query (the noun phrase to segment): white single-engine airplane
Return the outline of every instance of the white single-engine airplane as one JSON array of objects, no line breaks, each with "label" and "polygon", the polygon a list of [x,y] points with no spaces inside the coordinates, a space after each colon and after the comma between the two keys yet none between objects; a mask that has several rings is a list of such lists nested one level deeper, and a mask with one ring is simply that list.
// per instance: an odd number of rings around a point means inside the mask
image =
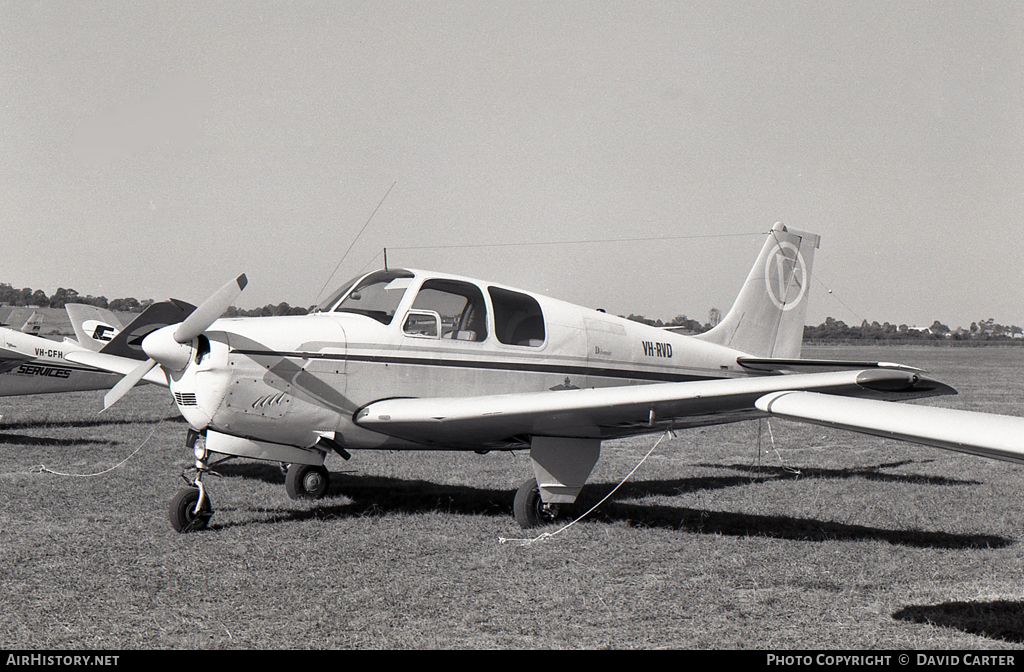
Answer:
[{"label": "white single-engine airplane", "polygon": [[329,482],[323,460],[332,450],[347,458],[351,449],[428,450],[530,450],[535,478],[526,481],[514,497],[515,519],[525,528],[552,521],[560,505],[574,502],[598,458],[602,440],[775,415],[1024,463],[1024,419],[892,403],[896,401],[956,393],[951,387],[924,377],[920,370],[891,363],[799,360],[811,265],[819,237],[777,225],[773,227],[732,309],[715,329],[697,336],[684,336],[510,287],[451,275],[404,269],[377,270],[352,280],[306,316],[218,319],[247,284],[244,274],[230,282],[178,323],[151,332],[140,343],[147,358],[141,365],[103,351],[68,354],[69,359],[126,376],[104,397],[106,409],[142,379],[167,385],[191,428],[186,443],[195,452],[197,477],[171,501],[170,520],[178,532],[206,528],[213,511],[203,480],[213,455],[239,456],[290,464],[285,485],[291,497],[323,497]]},{"label": "white single-engine airplane", "polygon": [[31,317],[21,330],[0,326],[0,396],[11,396],[109,389],[119,382],[120,376],[105,369],[98,369],[72,361],[71,353],[104,351],[108,356],[126,358],[123,366],[134,366],[146,357],[139,346],[143,337],[154,330],[181,321],[194,307],[183,302],[173,300],[149,306],[125,328],[113,312],[88,304],[66,304],[65,308],[77,339],[54,340],[35,335],[38,331]]},{"label": "white single-engine airplane", "polygon": [[105,345],[104,334],[115,335],[122,325],[111,311],[83,304],[67,304],[66,309],[78,337],[77,341],[69,339],[60,342],[39,336],[39,322],[34,321],[35,312],[20,330],[0,325],[0,396],[7,396],[107,389],[117,383],[118,377],[107,371],[72,363],[66,356],[68,352],[83,350],[98,350]]}]

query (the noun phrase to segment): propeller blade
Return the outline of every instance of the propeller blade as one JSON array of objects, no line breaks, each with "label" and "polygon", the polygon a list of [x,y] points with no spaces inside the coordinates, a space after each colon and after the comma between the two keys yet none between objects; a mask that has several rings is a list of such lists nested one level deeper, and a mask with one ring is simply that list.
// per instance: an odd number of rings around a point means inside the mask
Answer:
[{"label": "propeller blade", "polygon": [[227,283],[207,299],[180,324],[175,331],[173,337],[176,342],[184,344],[189,342],[201,334],[228,309],[247,284],[247,279],[244,273]]},{"label": "propeller blade", "polygon": [[104,411],[114,404],[137,384],[157,363],[152,359],[147,359],[127,374],[115,385],[110,390],[104,397]]}]

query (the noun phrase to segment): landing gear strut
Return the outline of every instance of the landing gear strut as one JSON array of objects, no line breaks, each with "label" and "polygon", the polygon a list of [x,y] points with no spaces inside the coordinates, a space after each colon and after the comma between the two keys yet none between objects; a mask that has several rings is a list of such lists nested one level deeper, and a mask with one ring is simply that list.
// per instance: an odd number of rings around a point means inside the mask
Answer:
[{"label": "landing gear strut", "polygon": [[528,529],[549,524],[555,521],[559,514],[559,505],[554,503],[543,503],[536,479],[531,479],[523,483],[516,494],[514,501],[514,516],[517,522],[524,529]]},{"label": "landing gear strut", "polygon": [[[207,461],[210,455],[204,446],[200,447],[195,446],[200,433],[190,429],[185,444],[192,449],[195,456],[195,468],[198,473],[194,480],[190,481],[190,486],[179,491],[171,501],[169,513],[170,522],[175,531],[182,533],[202,530],[206,528],[213,514],[212,503],[206,492],[202,479],[204,475],[210,471]],[[183,473],[183,478],[189,482]]]},{"label": "landing gear strut", "polygon": [[293,499],[319,499],[325,497],[329,486],[329,473],[324,466],[296,464],[291,464],[287,470],[286,481],[286,490],[289,497]]}]

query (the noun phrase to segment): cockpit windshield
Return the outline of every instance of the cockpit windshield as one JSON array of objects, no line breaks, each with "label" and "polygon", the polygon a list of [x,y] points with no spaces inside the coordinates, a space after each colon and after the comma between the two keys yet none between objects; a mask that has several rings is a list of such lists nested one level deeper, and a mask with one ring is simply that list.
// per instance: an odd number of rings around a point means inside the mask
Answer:
[{"label": "cockpit windshield", "polygon": [[347,312],[368,316],[386,325],[390,324],[401,301],[414,276],[411,272],[401,270],[376,271],[366,276],[350,291],[354,281],[348,283],[320,306],[320,310],[330,310],[332,305],[341,297],[346,296],[337,306],[333,307],[333,312]]},{"label": "cockpit windshield", "polygon": [[339,299],[348,293],[360,276],[351,279],[319,304],[316,309],[317,312],[328,312],[338,303]]}]

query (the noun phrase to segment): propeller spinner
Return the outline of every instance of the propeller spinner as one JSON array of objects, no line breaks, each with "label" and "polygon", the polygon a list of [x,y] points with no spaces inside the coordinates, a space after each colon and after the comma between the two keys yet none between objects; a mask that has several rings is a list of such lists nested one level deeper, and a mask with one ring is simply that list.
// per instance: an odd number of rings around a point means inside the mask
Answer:
[{"label": "propeller spinner", "polygon": [[159,329],[146,336],[140,345],[148,358],[125,376],[104,396],[104,410],[108,409],[138,383],[152,369],[158,365],[167,370],[178,372],[187,366],[191,353],[191,342],[200,335],[222,315],[247,285],[247,279],[244,273],[227,283],[202,303],[182,322]]}]

